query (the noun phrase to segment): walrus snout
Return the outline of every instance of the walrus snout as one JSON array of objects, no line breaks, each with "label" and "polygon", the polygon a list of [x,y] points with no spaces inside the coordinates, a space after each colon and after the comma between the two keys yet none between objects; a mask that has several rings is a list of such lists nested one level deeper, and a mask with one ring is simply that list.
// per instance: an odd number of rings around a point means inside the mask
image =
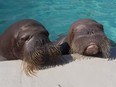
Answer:
[{"label": "walrus snout", "polygon": [[94,43],[90,43],[88,47],[85,49],[84,54],[87,55],[94,55],[98,53],[99,51],[98,46]]}]

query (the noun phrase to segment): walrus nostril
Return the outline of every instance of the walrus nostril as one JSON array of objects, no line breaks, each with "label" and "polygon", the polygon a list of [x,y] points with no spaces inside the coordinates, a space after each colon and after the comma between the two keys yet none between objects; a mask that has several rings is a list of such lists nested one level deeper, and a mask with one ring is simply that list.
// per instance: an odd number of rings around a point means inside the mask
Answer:
[{"label": "walrus nostril", "polygon": [[92,31],[91,34],[94,34],[94,31]]},{"label": "walrus nostril", "polygon": [[94,33],[94,31],[92,31],[91,30],[90,35],[93,35]]}]

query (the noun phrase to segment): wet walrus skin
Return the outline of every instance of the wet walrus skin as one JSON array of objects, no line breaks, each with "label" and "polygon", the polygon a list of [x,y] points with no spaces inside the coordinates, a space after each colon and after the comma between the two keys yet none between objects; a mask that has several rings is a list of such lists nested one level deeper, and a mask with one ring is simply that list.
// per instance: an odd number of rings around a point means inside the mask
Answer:
[{"label": "wet walrus skin", "polygon": [[73,23],[69,30],[68,35],[56,42],[57,44],[61,44],[65,42],[67,42],[68,43],[70,48],[70,52],[68,53],[78,53],[82,55],[91,56],[101,57],[105,57],[105,58],[109,56],[110,43],[109,40],[105,34],[104,31],[103,25],[99,23],[94,20],[90,19],[81,19],[83,20],[79,20]]},{"label": "wet walrus skin", "polygon": [[0,60],[4,59],[5,60],[15,60],[19,59],[23,60],[23,67],[25,71],[28,75],[29,72],[30,74],[34,73],[34,70],[41,68],[39,67],[45,64],[50,60],[56,60],[54,59],[55,57],[53,56],[60,55],[61,55],[61,52],[59,46],[56,47],[56,45],[52,44],[48,37],[49,37],[49,33],[42,24],[34,20],[30,19],[26,19],[19,21],[10,26],[0,37],[0,54],[1,58]]}]

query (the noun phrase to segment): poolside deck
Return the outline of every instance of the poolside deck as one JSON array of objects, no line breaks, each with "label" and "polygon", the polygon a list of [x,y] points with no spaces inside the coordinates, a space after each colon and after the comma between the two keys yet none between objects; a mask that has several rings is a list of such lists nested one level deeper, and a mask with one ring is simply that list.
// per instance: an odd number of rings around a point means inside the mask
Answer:
[{"label": "poolside deck", "polygon": [[[116,60],[113,60],[109,61],[106,59],[97,58],[93,58],[89,59],[90,58],[87,58],[79,60],[78,59],[74,61],[69,63],[62,66],[62,65],[51,68],[46,69],[44,70],[40,70],[37,72],[37,76],[31,76],[33,77],[26,76],[24,72],[22,70],[21,66],[21,62],[20,60],[14,61],[10,61],[0,62],[0,87],[116,87]],[[77,57],[77,55],[72,55],[72,57]],[[64,56],[67,57],[69,56]]]}]

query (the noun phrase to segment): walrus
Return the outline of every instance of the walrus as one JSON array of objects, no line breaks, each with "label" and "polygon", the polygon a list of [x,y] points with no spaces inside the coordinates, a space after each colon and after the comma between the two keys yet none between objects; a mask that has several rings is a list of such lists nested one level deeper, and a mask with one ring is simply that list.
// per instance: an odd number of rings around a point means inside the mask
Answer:
[{"label": "walrus", "polygon": [[58,45],[64,43],[64,42],[68,43],[68,44],[70,48],[69,54],[72,53],[77,53],[83,55],[90,56],[103,57],[105,58],[109,56],[110,42],[106,35],[105,36],[103,25],[92,19],[86,18],[88,19],[84,19],[78,20],[72,24],[67,35],[63,37],[59,38],[60,39],[56,41],[56,45],[57,43]]},{"label": "walrus", "polygon": [[39,22],[35,20],[31,19],[24,19],[22,20],[17,22],[13,24],[7,29],[6,30],[0,37],[0,58],[3,58],[5,60],[15,60],[19,59],[23,60],[23,67],[27,75],[28,74],[32,74],[38,69],[42,66],[44,65],[49,61],[57,60],[55,59],[59,57],[55,57],[58,56],[62,55],[62,51],[60,47],[60,46],[54,44],[50,41],[49,37],[49,33],[45,27]]}]

